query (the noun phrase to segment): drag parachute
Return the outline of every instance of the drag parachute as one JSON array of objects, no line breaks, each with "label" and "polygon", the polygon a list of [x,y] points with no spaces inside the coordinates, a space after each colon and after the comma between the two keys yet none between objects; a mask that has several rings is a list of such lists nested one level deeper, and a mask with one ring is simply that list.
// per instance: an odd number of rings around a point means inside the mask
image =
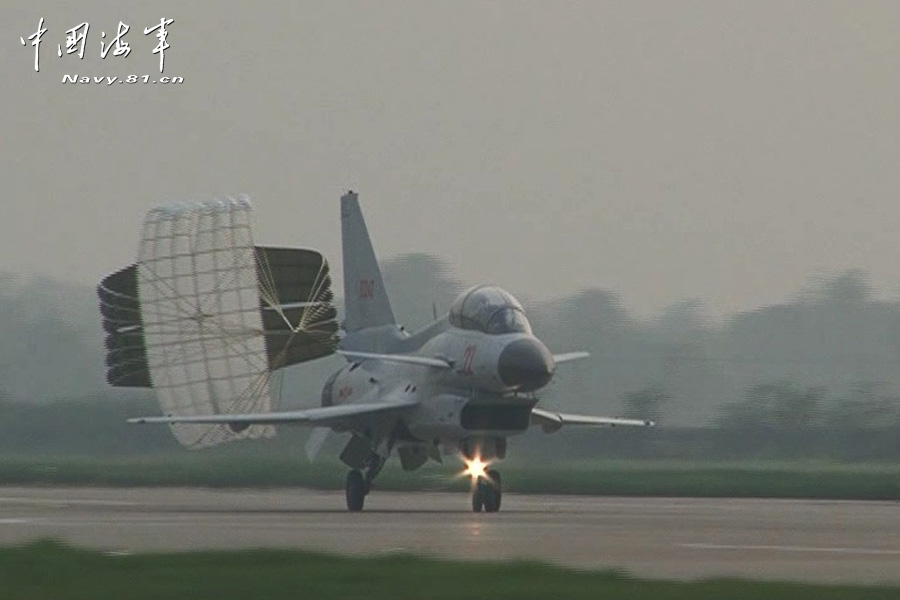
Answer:
[{"label": "drag parachute", "polygon": [[[331,354],[337,349],[337,326],[328,262],[315,250],[254,246],[250,226],[251,205],[246,196],[196,204],[164,207],[152,210],[145,216],[137,262],[104,278],[98,287],[102,324],[107,334],[107,380],[113,386],[153,388],[165,415],[184,416],[271,412],[270,382],[274,370]],[[222,425],[173,424],[174,436],[186,447],[203,448],[236,439],[274,436],[272,426],[253,425],[237,431]]]}]

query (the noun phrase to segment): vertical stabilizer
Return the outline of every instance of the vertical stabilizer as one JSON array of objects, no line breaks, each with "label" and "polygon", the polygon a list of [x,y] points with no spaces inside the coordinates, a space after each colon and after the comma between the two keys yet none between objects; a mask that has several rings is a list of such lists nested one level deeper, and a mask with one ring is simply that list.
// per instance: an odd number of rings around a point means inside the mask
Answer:
[{"label": "vertical stabilizer", "polygon": [[352,332],[372,327],[395,324],[395,319],[359,204],[357,194],[351,191],[341,197],[342,250],[343,254],[345,309],[345,331]]}]

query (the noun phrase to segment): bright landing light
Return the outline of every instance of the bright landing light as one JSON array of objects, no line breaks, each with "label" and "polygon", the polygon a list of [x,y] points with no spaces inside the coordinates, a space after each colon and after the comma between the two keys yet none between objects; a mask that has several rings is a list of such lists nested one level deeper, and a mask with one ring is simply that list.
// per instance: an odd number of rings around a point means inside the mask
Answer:
[{"label": "bright landing light", "polygon": [[490,463],[488,462],[483,462],[479,456],[477,456],[472,459],[464,459],[466,465],[466,469],[462,475],[470,475],[473,481],[486,476],[486,470]]}]

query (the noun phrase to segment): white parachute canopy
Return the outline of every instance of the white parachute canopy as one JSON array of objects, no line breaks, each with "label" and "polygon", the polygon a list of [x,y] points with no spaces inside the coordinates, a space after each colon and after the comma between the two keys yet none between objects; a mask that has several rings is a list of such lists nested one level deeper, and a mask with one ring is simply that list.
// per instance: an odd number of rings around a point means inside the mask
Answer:
[{"label": "white parachute canopy", "polygon": [[[137,264],[137,277],[147,366],[163,413],[180,416],[270,412],[272,408],[269,385],[271,374],[259,299],[267,287],[252,240],[250,218],[252,208],[248,197],[241,196],[197,204],[157,208],[147,214],[144,222]],[[171,427],[180,444],[193,448],[209,447],[229,440],[275,436],[274,427],[254,424],[237,433],[223,425],[178,424]],[[271,306],[277,306],[277,299],[272,299]]]}]

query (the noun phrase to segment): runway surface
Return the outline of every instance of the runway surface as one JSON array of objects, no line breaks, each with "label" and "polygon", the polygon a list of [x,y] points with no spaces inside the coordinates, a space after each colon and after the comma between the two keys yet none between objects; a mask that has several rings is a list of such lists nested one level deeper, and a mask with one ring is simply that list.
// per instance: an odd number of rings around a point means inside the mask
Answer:
[{"label": "runway surface", "polygon": [[739,499],[625,498],[505,494],[500,514],[472,514],[467,494],[372,492],[362,513],[345,512],[343,493],[300,490],[129,489],[0,487],[0,544],[9,545],[40,538],[58,538],[75,545],[116,552],[267,547],[308,549],[357,554],[403,552],[471,559],[531,558],[563,565],[595,569],[620,568],[641,576],[687,579],[721,576],[823,582],[900,584],[900,503],[884,502],[814,501]]}]

